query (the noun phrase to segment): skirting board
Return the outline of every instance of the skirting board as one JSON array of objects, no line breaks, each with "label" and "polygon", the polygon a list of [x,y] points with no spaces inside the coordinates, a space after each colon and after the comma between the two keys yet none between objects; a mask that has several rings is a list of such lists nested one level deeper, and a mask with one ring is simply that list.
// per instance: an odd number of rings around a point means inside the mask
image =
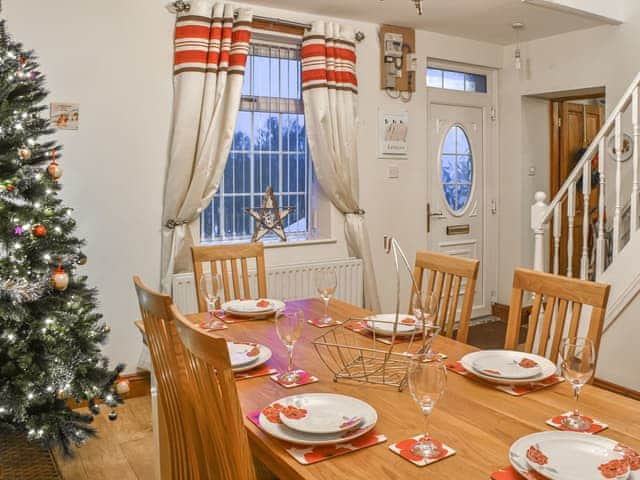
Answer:
[{"label": "skirting board", "polygon": [[595,378],[593,384],[598,387],[633,399],[640,401],[640,392],[626,387],[621,386],[603,379]]},{"label": "skirting board", "polygon": [[[121,375],[121,378],[128,380],[130,384],[130,392],[123,397],[125,401],[130,398],[145,396],[150,395],[150,372],[145,370],[140,370],[131,374]],[[68,401],[68,406],[73,409],[87,407],[87,401],[77,402],[71,400]]]}]

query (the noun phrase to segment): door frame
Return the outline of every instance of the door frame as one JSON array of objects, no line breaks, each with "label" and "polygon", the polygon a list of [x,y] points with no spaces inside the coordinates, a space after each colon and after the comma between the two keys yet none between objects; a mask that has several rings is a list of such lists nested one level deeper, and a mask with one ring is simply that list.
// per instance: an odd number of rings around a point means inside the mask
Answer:
[{"label": "door frame", "polygon": [[[471,317],[479,317],[491,314],[492,304],[497,302],[498,289],[499,255],[498,257],[500,235],[499,157],[498,76],[498,70],[494,68],[466,64],[427,57],[427,67],[461,71],[486,75],[487,79],[487,93],[463,92],[429,87],[425,86],[427,92],[426,125],[430,123],[432,104],[441,104],[464,107],[473,107],[482,109],[483,125],[483,170],[484,194],[483,203],[484,207],[483,222],[483,254],[481,259],[482,285],[486,292],[483,296],[483,305],[474,309]],[[427,128],[427,148],[424,161],[429,162],[428,156],[431,149],[429,130]],[[425,212],[431,193],[427,188],[426,193]],[[425,182],[430,187],[429,169],[427,167]],[[432,247],[429,236],[426,232],[426,248]]]}]

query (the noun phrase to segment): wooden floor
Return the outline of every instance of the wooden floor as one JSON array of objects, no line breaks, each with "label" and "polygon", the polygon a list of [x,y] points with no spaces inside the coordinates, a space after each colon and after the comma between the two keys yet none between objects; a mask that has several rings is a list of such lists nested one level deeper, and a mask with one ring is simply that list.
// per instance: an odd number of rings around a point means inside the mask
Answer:
[{"label": "wooden floor", "polygon": [[118,419],[112,422],[107,419],[108,410],[103,408],[101,413],[95,416],[94,425],[99,433],[99,437],[91,440],[76,450],[75,459],[65,461],[57,454],[56,459],[64,480],[154,480],[153,459],[153,443],[151,417],[151,401],[149,396],[129,399],[126,403],[118,408]]},{"label": "wooden floor", "polygon": [[[153,443],[151,423],[151,404],[150,397],[139,397],[127,400],[125,404],[118,408],[119,417],[115,422],[108,421],[106,408],[95,418],[94,425],[99,432],[99,437],[91,440],[85,445],[76,450],[76,457],[68,462],[56,456],[64,480],[154,480],[153,463]],[[469,333],[469,343],[480,348],[502,348],[507,324],[501,321],[496,321],[472,326]]]}]

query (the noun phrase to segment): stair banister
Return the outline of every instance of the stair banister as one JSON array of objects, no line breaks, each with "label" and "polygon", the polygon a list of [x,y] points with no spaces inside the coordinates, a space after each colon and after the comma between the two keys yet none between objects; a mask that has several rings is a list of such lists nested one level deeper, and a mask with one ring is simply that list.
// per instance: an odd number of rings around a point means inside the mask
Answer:
[{"label": "stair banister", "polygon": [[[582,171],[585,163],[593,158],[598,150],[600,141],[605,139],[613,131],[618,113],[623,111],[628,107],[632,100],[634,90],[640,83],[640,72],[635,78],[621,99],[611,113],[598,133],[594,138],[589,146],[569,175],[555,196],[549,203],[543,215],[538,218],[541,224],[548,222],[552,215],[557,204],[559,204],[568,192],[570,184],[576,182],[582,175]],[[604,156],[601,163],[604,163]]]}]

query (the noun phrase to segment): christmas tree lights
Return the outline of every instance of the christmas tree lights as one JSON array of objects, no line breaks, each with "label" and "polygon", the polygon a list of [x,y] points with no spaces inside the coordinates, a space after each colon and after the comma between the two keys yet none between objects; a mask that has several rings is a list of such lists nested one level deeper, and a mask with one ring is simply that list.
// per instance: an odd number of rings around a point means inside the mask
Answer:
[{"label": "christmas tree lights", "polygon": [[122,401],[113,385],[123,367],[110,368],[100,348],[110,331],[96,311],[97,292],[88,286],[86,278],[76,271],[87,260],[82,251],[84,242],[74,236],[75,223],[71,212],[57,196],[63,169],[59,164],[61,147],[50,136],[53,132],[41,114],[45,108],[42,103],[47,93],[44,88],[44,76],[39,72],[36,57],[7,35],[3,20],[0,24],[0,429],[26,432],[31,439],[40,441],[48,447],[58,447],[70,454],[72,445],[80,444],[96,433],[90,425],[93,416],[76,412],[68,408],[69,400],[87,401],[92,412],[97,414],[100,402],[111,408],[110,419],[116,418],[114,407]]}]

